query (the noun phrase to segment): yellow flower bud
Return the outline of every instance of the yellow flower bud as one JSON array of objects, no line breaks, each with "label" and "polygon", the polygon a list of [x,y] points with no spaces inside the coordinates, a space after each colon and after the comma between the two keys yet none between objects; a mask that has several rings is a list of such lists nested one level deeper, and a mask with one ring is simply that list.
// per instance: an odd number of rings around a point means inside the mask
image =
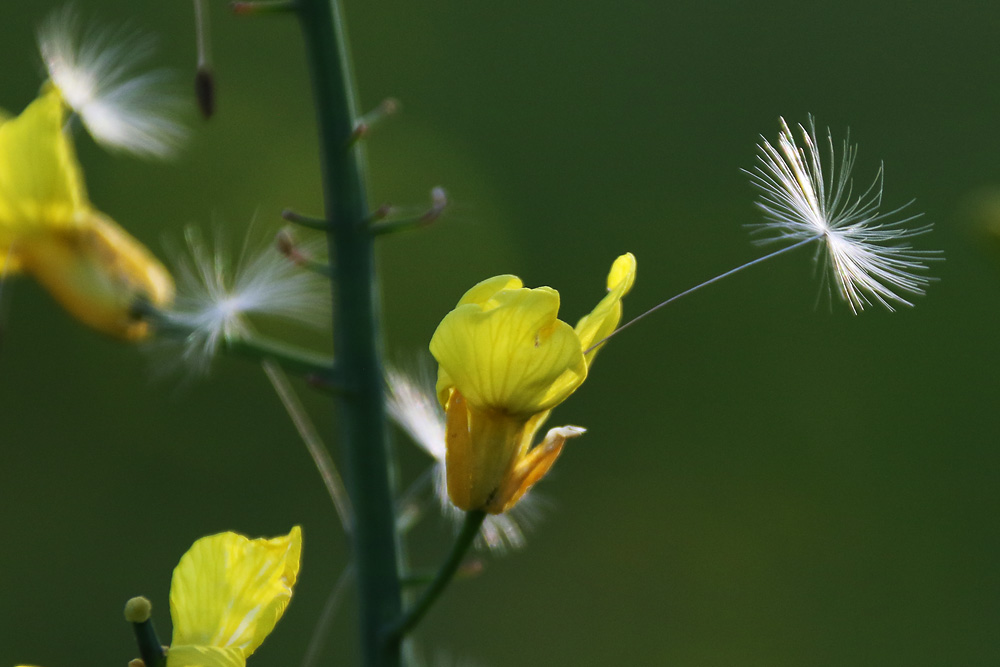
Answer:
[{"label": "yellow flower bud", "polygon": [[462,510],[481,510],[496,514],[509,510],[533,484],[543,477],[558,456],[566,439],[584,432],[575,426],[551,429],[541,444],[532,448],[533,438],[554,407],[569,397],[584,380],[597,350],[596,344],[615,329],[621,317],[621,298],[632,288],[637,264],[630,252],[616,259],[607,280],[608,294],[575,328],[558,319],[559,293],[548,287],[527,289],[516,276],[499,276],[483,281],[468,291],[438,327],[429,346],[439,365],[437,393],[447,415],[446,460],[449,497]]}]

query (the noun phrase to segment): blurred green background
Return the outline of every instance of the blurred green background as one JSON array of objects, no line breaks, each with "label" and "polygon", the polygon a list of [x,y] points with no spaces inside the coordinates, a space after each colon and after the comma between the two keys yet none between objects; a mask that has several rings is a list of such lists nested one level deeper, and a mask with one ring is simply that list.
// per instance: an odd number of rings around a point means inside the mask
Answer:
[{"label": "blurred green background", "polygon": [[[596,303],[613,257],[629,249],[639,257],[639,282],[625,304],[630,314],[757,255],[741,225],[760,221],[747,178],[759,133],[775,140],[779,115],[800,123],[812,112],[840,138],[848,125],[861,148],[856,179],[866,182],[885,160],[887,205],[914,204],[936,228],[918,244],[946,251],[932,271],[941,278],[915,308],[853,316],[844,304],[818,305],[810,251],[798,251],[671,306],[607,347],[587,383],[552,419],[588,427],[539,488],[551,506],[525,551],[490,561],[483,577],[456,585],[421,627],[420,646],[487,665],[1000,665],[998,323],[1000,246],[984,231],[1000,182],[999,7],[993,2],[624,2],[347,0],[349,25],[364,105],[395,96],[404,109],[369,139],[372,203],[424,204],[433,185],[445,186],[455,204],[446,219],[427,231],[385,239],[380,252],[389,357],[408,364],[464,290],[483,277],[506,272],[561,289],[564,318],[573,321]],[[298,666],[328,592],[346,561],[347,547],[317,474],[259,367],[222,358],[207,381],[158,380],[149,356],[80,327],[30,281],[4,285],[4,335],[0,352],[0,665],[122,665],[137,653],[121,609],[133,594],[150,596],[163,640],[169,637],[167,598],[171,568],[195,538],[228,528],[259,536],[305,527],[304,571],[289,612],[250,664]],[[104,153],[80,132],[77,143],[93,202],[158,251],[179,242],[184,224],[222,225],[238,240],[251,218],[275,225],[282,207],[320,211],[315,128],[299,34],[292,18],[231,18],[221,0],[211,2],[219,114],[208,124],[191,115],[193,142],[175,163],[151,164]],[[158,62],[174,67],[185,87],[196,60],[191,3],[101,0],[76,4],[86,17],[142,28],[159,36]],[[16,114],[33,98],[43,77],[33,32],[58,3],[41,1],[0,7],[1,106]],[[331,628],[322,665],[355,664],[351,599]],[[450,542],[444,522],[432,517],[410,543],[414,562],[432,565]],[[323,433],[335,432],[328,401],[302,391]],[[424,459],[398,436],[406,480],[419,474]]]}]

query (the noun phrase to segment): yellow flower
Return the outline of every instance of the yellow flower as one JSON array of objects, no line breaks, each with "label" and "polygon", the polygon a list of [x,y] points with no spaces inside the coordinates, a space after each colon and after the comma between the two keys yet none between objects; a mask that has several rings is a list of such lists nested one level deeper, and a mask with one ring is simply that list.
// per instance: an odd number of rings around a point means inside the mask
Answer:
[{"label": "yellow flower", "polygon": [[510,509],[532,485],[545,475],[558,456],[566,439],[583,433],[579,427],[552,428],[540,444],[532,448],[533,437],[554,407],[568,398],[584,380],[599,346],[589,349],[616,329],[622,313],[621,300],[635,281],[636,261],[630,252],[617,258],[607,278],[608,293],[591,313],[580,319],[575,328],[558,319],[559,293],[547,286],[528,290],[515,276],[503,275],[485,280],[469,290],[437,327],[429,347],[439,364],[437,394],[447,413],[446,456],[448,491],[452,502],[461,509],[501,513]]},{"label": "yellow flower", "polygon": [[182,558],[174,571],[170,594],[170,605],[173,628],[172,641],[167,653],[167,667],[241,667],[272,630],[288,604],[300,568],[301,530],[295,526],[288,535],[271,539],[249,539],[231,531],[199,539]]},{"label": "yellow flower", "polygon": [[174,283],[166,269],[141,243],[90,204],[72,144],[65,131],[67,106],[58,89],[49,86],[17,119],[0,119],[0,271],[32,275],[77,319],[105,333],[128,340],[139,340],[148,334],[148,325],[133,316],[132,307],[142,297],[157,307],[167,305],[173,299]]}]

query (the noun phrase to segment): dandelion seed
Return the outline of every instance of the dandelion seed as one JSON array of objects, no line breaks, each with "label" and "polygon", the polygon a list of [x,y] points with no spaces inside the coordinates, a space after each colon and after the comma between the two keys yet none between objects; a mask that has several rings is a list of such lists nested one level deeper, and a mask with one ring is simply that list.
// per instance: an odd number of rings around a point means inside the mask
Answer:
[{"label": "dandelion seed", "polygon": [[855,197],[851,175],[858,149],[845,138],[842,145],[839,166],[831,132],[826,133],[827,158],[822,158],[814,122],[810,116],[808,130],[799,124],[803,146],[799,146],[783,118],[777,148],[765,139],[759,146],[758,164],[749,174],[752,182],[762,193],[757,205],[764,213],[766,222],[753,226],[760,232],[771,237],[762,241],[805,241],[816,239],[823,243],[818,255],[824,266],[824,279],[835,283],[839,294],[856,313],[876,303],[894,311],[894,305],[912,305],[907,295],[922,295],[932,279],[924,275],[928,261],[937,258],[938,252],[913,249],[906,239],[931,231],[931,224],[909,229],[903,226],[922,214],[903,214],[911,202],[887,212],[881,212],[883,188],[883,170],[881,166],[868,189]]},{"label": "dandelion seed", "polygon": [[71,7],[50,16],[38,31],[39,48],[51,81],[68,105],[75,110],[94,139],[109,149],[127,151],[143,157],[166,158],[175,152],[187,137],[187,128],[176,118],[184,102],[166,88],[169,77],[164,69],[137,74],[136,69],[153,52],[148,37],[124,31],[92,28],[81,30],[79,18]]},{"label": "dandelion seed", "polygon": [[[419,447],[435,460],[432,472],[434,492],[443,514],[458,527],[461,523],[465,514],[450,501],[447,490],[445,434],[445,415],[434,395],[432,380],[421,382],[398,370],[390,368],[385,372],[389,389],[387,405],[390,416],[410,437]],[[487,515],[475,544],[476,548],[502,555],[510,550],[519,550],[525,546],[527,533],[541,520],[545,501],[534,491],[530,491],[507,513]]]},{"label": "dandelion seed", "polygon": [[[195,368],[204,371],[223,343],[248,335],[253,331],[249,318],[253,316],[289,322],[311,328],[320,328],[330,322],[330,297],[328,283],[318,275],[297,266],[280,253],[273,243],[254,240],[253,230],[248,234],[238,255],[234,259],[227,251],[225,242],[217,236],[213,244],[205,241],[198,229],[189,228],[184,232],[188,251],[177,259],[178,291],[174,307],[165,317],[169,326],[185,333],[183,359]],[[299,253],[313,252],[309,244],[300,245]]]},{"label": "dandelion seed", "polygon": [[766,222],[749,226],[768,236],[757,242],[791,241],[790,244],[717,275],[658,303],[594,342],[585,352],[593,352],[603,343],[673,302],[742,271],[814,242],[820,244],[816,257],[823,265],[823,280],[836,283],[838,292],[855,314],[876,302],[893,311],[895,305],[913,306],[905,294],[922,295],[933,278],[920,274],[928,269],[927,261],[942,259],[940,251],[915,250],[906,239],[929,232],[932,224],[909,229],[903,226],[923,215],[916,214],[899,217],[912,202],[881,214],[883,171],[880,167],[871,185],[855,198],[851,175],[858,149],[845,138],[838,170],[832,135],[828,129],[826,142],[829,148],[825,177],[813,119],[809,117],[809,131],[799,124],[804,148],[799,147],[783,118],[777,149],[765,139],[759,146],[758,165],[752,170],[743,170],[762,193],[757,205],[765,214]]}]

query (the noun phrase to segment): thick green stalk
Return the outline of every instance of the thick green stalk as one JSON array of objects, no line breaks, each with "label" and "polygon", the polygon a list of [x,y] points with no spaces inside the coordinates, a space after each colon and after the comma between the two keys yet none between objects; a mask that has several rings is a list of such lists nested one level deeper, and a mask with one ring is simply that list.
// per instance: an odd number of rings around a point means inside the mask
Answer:
[{"label": "thick green stalk", "polygon": [[360,145],[350,143],[358,117],[350,57],[345,37],[342,10],[338,0],[296,0],[314,88],[319,125],[325,206],[334,270],[334,338],[337,367],[347,390],[337,397],[346,476],[354,512],[353,546],[360,610],[361,653],[364,667],[398,667],[401,663],[399,642],[384,641],[383,628],[401,614],[401,594],[384,395],[379,322],[380,312],[372,235],[367,224],[369,215],[364,178],[364,164]]}]

